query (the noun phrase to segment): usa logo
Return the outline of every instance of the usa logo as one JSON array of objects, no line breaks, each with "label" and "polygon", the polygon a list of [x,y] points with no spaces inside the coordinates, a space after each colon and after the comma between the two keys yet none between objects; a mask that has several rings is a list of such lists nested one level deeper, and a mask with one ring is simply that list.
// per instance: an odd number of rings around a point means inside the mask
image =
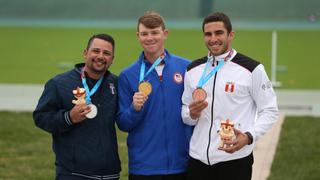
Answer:
[{"label": "usa logo", "polygon": [[115,87],[113,83],[109,83],[109,87],[111,91],[111,94],[114,95],[115,93]]},{"label": "usa logo", "polygon": [[183,82],[183,78],[181,74],[179,73],[175,73],[173,77],[174,80],[177,84],[181,84]]},{"label": "usa logo", "polygon": [[225,86],[225,92],[229,93],[233,93],[235,89],[235,83],[233,82],[227,82]]}]

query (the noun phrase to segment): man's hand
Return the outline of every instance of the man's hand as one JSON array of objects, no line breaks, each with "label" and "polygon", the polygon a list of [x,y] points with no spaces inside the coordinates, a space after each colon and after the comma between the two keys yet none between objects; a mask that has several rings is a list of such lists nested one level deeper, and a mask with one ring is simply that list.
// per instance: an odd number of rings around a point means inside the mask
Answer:
[{"label": "man's hand", "polygon": [[148,96],[145,95],[141,92],[136,92],[133,97],[133,104],[134,108],[136,111],[140,111],[146,101],[147,101],[148,97]]},{"label": "man's hand", "polygon": [[234,152],[239,150],[249,143],[250,140],[249,139],[248,135],[247,135],[239,130],[238,129],[234,129],[235,134],[236,138],[234,140],[226,141],[225,140],[226,147],[224,148],[219,148],[217,149],[222,150],[228,153],[234,153]]},{"label": "man's hand", "polygon": [[200,117],[202,110],[206,108],[208,105],[208,103],[204,100],[202,101],[194,101],[189,105],[190,117],[193,119],[198,119]]},{"label": "man's hand", "polygon": [[90,111],[91,113],[91,109],[88,105],[84,104],[80,104],[76,105],[72,108],[70,112],[70,116],[72,123],[79,123],[85,120],[86,118],[86,113],[87,115]]}]

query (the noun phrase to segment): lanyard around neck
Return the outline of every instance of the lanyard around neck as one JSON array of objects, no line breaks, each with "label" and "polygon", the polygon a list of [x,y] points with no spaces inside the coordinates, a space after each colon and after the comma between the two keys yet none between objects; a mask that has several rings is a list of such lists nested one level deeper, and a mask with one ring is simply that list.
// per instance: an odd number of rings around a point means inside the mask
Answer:
[{"label": "lanyard around neck", "polygon": [[147,72],[146,74],[145,71],[145,65],[146,67],[144,60],[142,60],[142,63],[140,69],[140,74],[139,83],[141,83],[147,75],[151,73],[155,68],[157,66],[158,66],[165,57],[165,53],[162,53],[158,59],[154,62]]},{"label": "lanyard around neck", "polygon": [[210,61],[213,61],[214,64],[215,59],[213,55],[208,54],[207,58],[207,62],[204,70],[200,79],[198,83],[197,88],[203,88],[201,87],[209,81],[209,80],[225,63],[232,55],[233,54],[233,50],[230,50],[228,55],[224,58],[224,60],[219,62],[217,66],[208,74],[206,76],[206,70],[207,72],[208,65]]},{"label": "lanyard around neck", "polygon": [[94,86],[91,90],[91,92],[86,81],[84,70],[84,68],[82,68],[81,73],[81,77],[82,83],[86,91],[86,104],[91,104],[91,96],[97,91],[101,84],[104,76],[101,77]]}]

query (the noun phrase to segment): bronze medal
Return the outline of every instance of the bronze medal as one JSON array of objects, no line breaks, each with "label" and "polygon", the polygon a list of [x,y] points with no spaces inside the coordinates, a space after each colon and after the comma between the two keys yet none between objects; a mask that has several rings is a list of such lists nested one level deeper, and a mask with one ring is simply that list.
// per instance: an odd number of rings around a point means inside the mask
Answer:
[{"label": "bronze medal", "polygon": [[148,82],[145,81],[140,83],[138,89],[140,93],[141,91],[144,95],[148,96],[152,91],[152,85]]},{"label": "bronze medal", "polygon": [[193,100],[196,101],[202,101],[206,99],[207,95],[206,91],[205,90],[201,88],[198,88],[194,90],[192,94]]}]

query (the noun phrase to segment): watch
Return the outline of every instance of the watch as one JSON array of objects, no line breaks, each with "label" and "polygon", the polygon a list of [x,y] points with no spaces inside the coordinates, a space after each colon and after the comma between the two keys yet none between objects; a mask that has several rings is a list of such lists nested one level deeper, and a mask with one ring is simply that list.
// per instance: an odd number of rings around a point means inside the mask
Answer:
[{"label": "watch", "polygon": [[244,133],[248,136],[249,140],[248,145],[251,145],[253,142],[253,137],[251,133],[250,132],[246,132]]}]

